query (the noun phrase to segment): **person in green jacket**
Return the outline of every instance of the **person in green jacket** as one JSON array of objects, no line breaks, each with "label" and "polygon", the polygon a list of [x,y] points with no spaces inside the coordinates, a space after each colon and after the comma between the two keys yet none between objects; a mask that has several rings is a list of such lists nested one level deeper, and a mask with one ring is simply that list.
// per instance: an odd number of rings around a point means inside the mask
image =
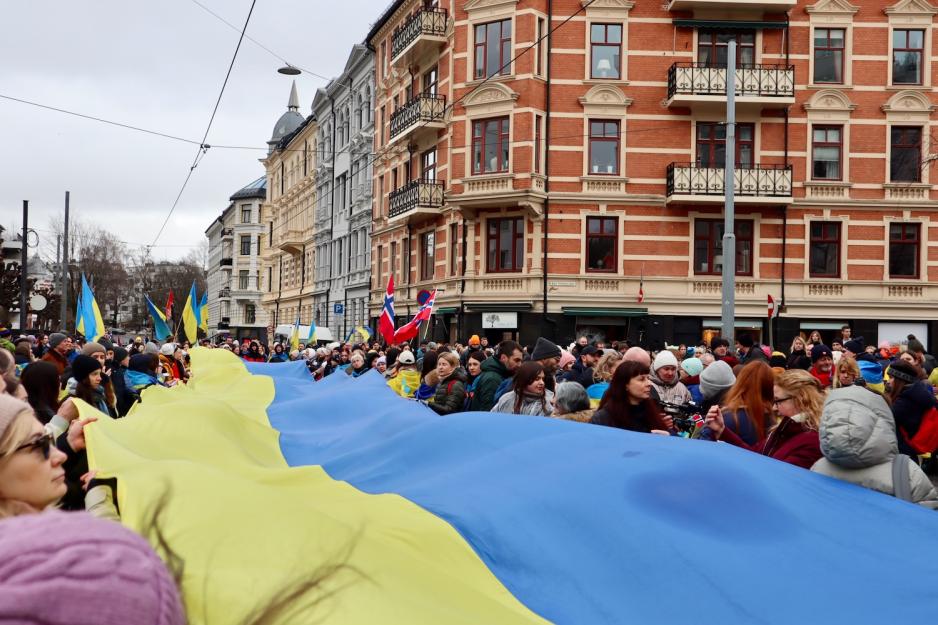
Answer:
[{"label": "person in green jacket", "polygon": [[517,342],[507,339],[499,344],[494,355],[483,362],[470,407],[471,411],[479,411],[490,412],[496,402],[496,391],[505,379],[512,377],[523,361],[523,350]]}]

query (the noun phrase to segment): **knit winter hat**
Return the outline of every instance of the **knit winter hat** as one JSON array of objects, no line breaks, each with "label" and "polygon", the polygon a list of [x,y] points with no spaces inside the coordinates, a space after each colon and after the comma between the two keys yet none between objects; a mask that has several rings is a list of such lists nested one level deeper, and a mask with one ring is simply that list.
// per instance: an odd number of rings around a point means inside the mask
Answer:
[{"label": "knit winter hat", "polygon": [[480,345],[481,341],[479,336],[477,335],[473,335],[469,338],[468,343],[470,345]]},{"label": "knit winter hat", "polygon": [[560,358],[562,354],[560,347],[548,340],[542,337],[539,337],[531,354],[531,360],[536,361],[551,358]]},{"label": "knit winter hat", "polygon": [[863,337],[858,337],[853,339],[849,340],[844,343],[844,348],[849,351],[855,354],[859,354],[864,353],[866,348],[865,341]]},{"label": "knit winter hat", "polygon": [[818,343],[813,346],[811,350],[811,359],[812,363],[816,363],[819,359],[825,355],[833,359],[833,353],[831,348],[821,343]]},{"label": "knit winter hat", "polygon": [[176,345],[173,343],[164,343],[160,348],[159,353],[165,356],[172,357],[176,349]]},{"label": "knit winter hat", "polygon": [[144,349],[143,353],[148,354],[159,354],[160,350],[159,346],[155,343],[151,342],[147,342]]},{"label": "knit winter hat", "polygon": [[914,335],[910,334],[908,336],[907,350],[913,353],[925,353],[925,349],[923,343],[917,339]]},{"label": "knit winter hat", "polygon": [[558,368],[562,370],[568,365],[574,363],[576,359],[573,354],[566,350],[561,350],[560,363],[559,361]]},{"label": "knit winter hat", "polygon": [[724,361],[716,361],[704,369],[700,376],[700,390],[705,399],[709,399],[715,397],[721,392],[733,386],[736,382],[736,378],[730,366]]},{"label": "knit winter hat", "polygon": [[700,374],[704,369],[702,362],[699,358],[686,358],[681,363],[681,369],[685,371],[691,377],[700,375]]},{"label": "knit winter hat", "polygon": [[93,372],[102,368],[100,363],[97,359],[82,354],[76,357],[72,363],[71,367],[72,373],[72,377],[78,382],[83,382]]},{"label": "knit winter hat", "polygon": [[656,371],[665,366],[671,366],[678,367],[678,362],[673,352],[667,350],[663,350],[657,354],[652,364],[652,371]]},{"label": "knit winter hat", "polygon": [[118,346],[114,348],[114,354],[113,361],[116,365],[124,361],[123,360],[127,358],[129,354],[128,350],[122,347]]},{"label": "knit winter hat", "polygon": [[0,619],[56,625],[125,625],[133,623],[146,623],[156,625],[184,625],[186,620],[179,592],[167,568],[145,540],[118,523],[95,518],[86,513],[51,511],[8,518],[0,523]]},{"label": "knit winter hat", "polygon": [[54,349],[55,348],[67,339],[67,335],[60,333],[52,333],[49,337],[49,344],[50,348]]},{"label": "knit winter hat", "polygon": [[88,342],[82,347],[81,354],[87,356],[91,356],[96,353],[106,353],[106,348],[102,344],[95,342]]},{"label": "knit winter hat", "polygon": [[[6,393],[0,393],[0,438],[3,438],[7,430],[19,414],[23,412],[28,412],[32,413],[32,409],[30,405]],[[0,620],[4,614],[0,610]],[[4,594],[0,591],[0,595]]]}]

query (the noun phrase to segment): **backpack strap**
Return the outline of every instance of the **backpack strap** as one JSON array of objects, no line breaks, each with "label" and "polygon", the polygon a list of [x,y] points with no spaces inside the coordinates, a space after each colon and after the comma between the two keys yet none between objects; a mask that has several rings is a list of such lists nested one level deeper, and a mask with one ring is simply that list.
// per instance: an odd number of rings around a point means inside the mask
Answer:
[{"label": "backpack strap", "polygon": [[893,458],[892,469],[892,475],[894,494],[895,497],[904,501],[913,502],[911,490],[909,467],[909,457],[903,454],[898,454]]}]

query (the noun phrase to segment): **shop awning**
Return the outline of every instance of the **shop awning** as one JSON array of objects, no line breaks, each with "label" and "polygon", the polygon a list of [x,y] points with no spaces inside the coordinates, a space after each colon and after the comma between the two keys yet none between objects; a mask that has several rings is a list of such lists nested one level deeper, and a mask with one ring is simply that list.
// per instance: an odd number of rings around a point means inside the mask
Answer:
[{"label": "shop awning", "polygon": [[788,23],[783,21],[749,21],[727,20],[685,19],[674,19],[673,24],[678,27],[685,27],[702,29],[725,30],[748,30],[771,29],[783,29],[788,27]]},{"label": "shop awning", "polygon": [[844,322],[818,322],[802,321],[800,324],[800,329],[805,330],[840,330],[845,325],[850,325]]},{"label": "shop awning", "polygon": [[602,316],[611,317],[642,317],[648,315],[648,308],[612,308],[590,307],[562,307],[563,314],[568,316],[589,317],[598,317]]},{"label": "shop awning", "polygon": [[442,307],[436,309],[436,314],[455,314],[459,311],[458,307]]}]

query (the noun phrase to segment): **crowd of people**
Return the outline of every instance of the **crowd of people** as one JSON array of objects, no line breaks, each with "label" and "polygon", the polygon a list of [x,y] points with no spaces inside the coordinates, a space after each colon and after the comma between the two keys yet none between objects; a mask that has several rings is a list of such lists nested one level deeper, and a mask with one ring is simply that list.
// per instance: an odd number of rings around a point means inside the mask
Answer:
[{"label": "crowd of people", "polygon": [[[910,335],[904,351],[888,343],[870,347],[844,327],[841,336],[828,347],[817,333],[795,337],[786,353],[762,345],[744,333],[732,344],[719,337],[695,346],[675,345],[653,351],[625,342],[592,341],[584,335],[565,348],[543,337],[528,346],[509,339],[492,346],[485,337],[471,336],[465,345],[423,341],[418,344],[338,343],[289,349],[287,342],[276,342],[269,351],[259,340],[201,341],[203,347],[227,350],[248,362],[303,361],[315,381],[331,375],[381,375],[395,394],[424,404],[440,415],[476,411],[560,419],[654,435],[701,439],[706,444],[723,443],[938,510],[938,493],[929,478],[938,444],[938,365],[919,340]],[[100,480],[89,470],[83,429],[97,418],[124,418],[148,387],[186,384],[191,377],[188,342],[159,344],[140,337],[124,348],[105,339],[90,342],[61,333],[13,337],[9,329],[0,333],[0,518],[30,516],[53,507],[66,511],[88,511],[101,518],[118,519],[114,480]],[[99,416],[80,417],[79,400],[99,410]],[[0,541],[0,557],[12,547]],[[51,527],[63,521],[49,516]]]}]

